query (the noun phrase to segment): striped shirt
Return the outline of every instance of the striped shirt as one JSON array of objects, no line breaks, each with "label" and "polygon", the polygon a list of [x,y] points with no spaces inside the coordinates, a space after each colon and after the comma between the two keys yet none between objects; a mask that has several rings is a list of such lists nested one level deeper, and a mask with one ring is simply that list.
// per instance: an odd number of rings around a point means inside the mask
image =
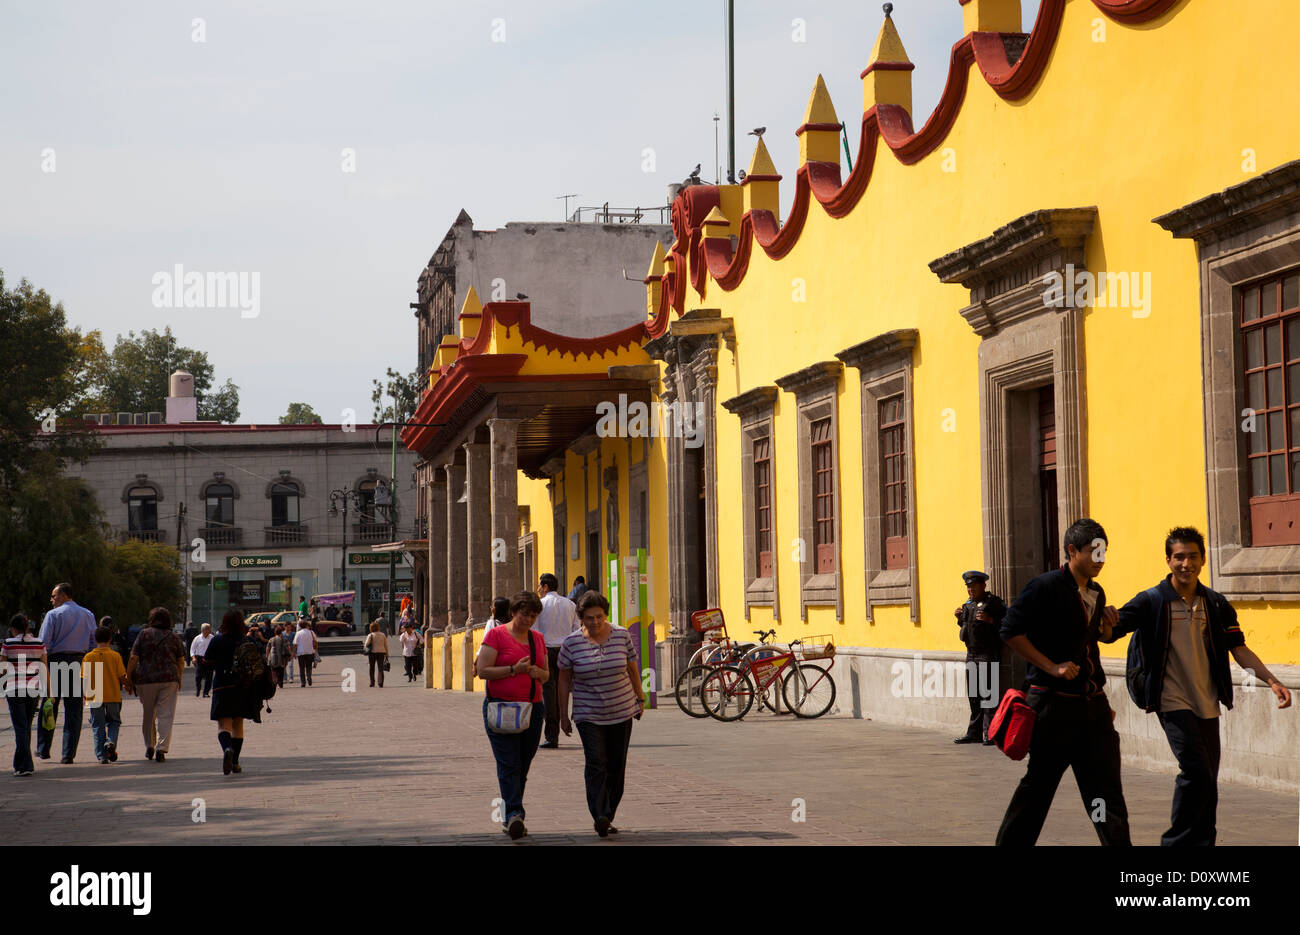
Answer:
[{"label": "striped shirt", "polygon": [[572,670],[573,722],[602,725],[618,724],[628,720],[640,711],[639,699],[628,676],[628,661],[637,661],[629,631],[611,625],[609,635],[603,644],[594,643],[580,630],[571,634],[563,641],[558,658],[558,668]]},{"label": "striped shirt", "polygon": [[12,637],[5,639],[0,654],[5,664],[6,679],[5,694],[12,697],[39,697],[42,693],[41,658],[46,652],[46,645],[37,638],[27,635],[20,637]]}]

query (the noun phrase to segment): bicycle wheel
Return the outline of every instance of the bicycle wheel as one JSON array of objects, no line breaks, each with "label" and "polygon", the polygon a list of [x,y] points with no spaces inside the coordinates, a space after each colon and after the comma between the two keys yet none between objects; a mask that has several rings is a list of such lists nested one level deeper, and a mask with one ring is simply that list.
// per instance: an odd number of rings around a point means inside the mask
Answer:
[{"label": "bicycle wheel", "polygon": [[782,692],[787,708],[799,718],[815,718],[823,715],[831,709],[836,696],[836,687],[827,670],[809,663],[803,663],[792,669],[786,674],[782,686]]},{"label": "bicycle wheel", "polygon": [[676,701],[681,710],[690,717],[705,718],[708,714],[704,707],[701,697],[701,691],[705,677],[712,671],[712,667],[705,665],[697,664],[688,667],[677,680],[676,687]]},{"label": "bicycle wheel", "polygon": [[721,666],[713,669],[704,679],[700,695],[704,708],[708,715],[722,721],[734,721],[743,717],[752,706],[755,695],[754,686],[748,675],[735,666]]}]

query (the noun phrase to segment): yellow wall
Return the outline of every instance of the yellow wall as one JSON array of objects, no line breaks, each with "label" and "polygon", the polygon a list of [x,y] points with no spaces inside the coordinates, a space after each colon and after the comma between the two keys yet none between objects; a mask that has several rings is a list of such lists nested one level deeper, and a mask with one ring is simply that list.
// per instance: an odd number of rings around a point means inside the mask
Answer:
[{"label": "yellow wall", "polygon": [[[1105,42],[1091,41],[1094,4],[1070,2],[1051,60],[1038,87],[1024,102],[1008,103],[995,96],[974,66],[957,123],[937,150],[915,165],[902,165],[883,142],[878,144],[873,177],[863,198],[846,218],[832,220],[814,200],[800,240],[785,258],[773,262],[756,245],[747,276],[729,293],[710,283],[703,299],[688,288],[688,306],[715,307],[735,321],[738,351],[719,353],[719,400],[762,385],[885,331],[911,327],[921,331],[914,363],[914,438],[921,626],[911,624],[905,606],[879,610],[874,625],[865,623],[859,373],[846,367],[839,394],[840,555],[846,622],[837,625],[832,608],[810,609],[807,631],[840,633],[842,643],[921,649],[960,649],[950,610],[965,597],[959,573],[982,564],[977,336],[957,313],[970,299],[964,287],[940,284],[927,262],[1036,209],[1097,205],[1098,219],[1086,253],[1090,270],[1152,272],[1150,317],[1096,307],[1085,314],[1089,510],[1110,534],[1109,563],[1099,580],[1116,604],[1164,576],[1163,535],[1172,524],[1207,525],[1202,420],[1198,273],[1194,248],[1151,223],[1151,218],[1246,179],[1242,149],[1253,147],[1260,172],[1300,156],[1300,129],[1289,119],[1260,119],[1261,105],[1300,77],[1290,28],[1260,29],[1262,22],[1295,22],[1294,7],[1283,0],[1263,0],[1238,17],[1218,3],[1189,2],[1156,28],[1131,29],[1107,20]],[[780,393],[775,413],[776,513],[783,639],[799,621],[798,566],[790,557],[798,522],[795,408],[790,394]],[[1267,661],[1300,663],[1300,606],[1241,604],[1238,609],[1250,643]],[[718,409],[719,529],[741,530],[739,420]],[[725,546],[719,556],[724,611],[734,620],[743,612],[742,556]],[[1226,52],[1250,47],[1250,68],[1224,67]],[[805,281],[806,303],[793,301],[794,278]],[[956,432],[942,431],[944,410],[954,410]]]}]

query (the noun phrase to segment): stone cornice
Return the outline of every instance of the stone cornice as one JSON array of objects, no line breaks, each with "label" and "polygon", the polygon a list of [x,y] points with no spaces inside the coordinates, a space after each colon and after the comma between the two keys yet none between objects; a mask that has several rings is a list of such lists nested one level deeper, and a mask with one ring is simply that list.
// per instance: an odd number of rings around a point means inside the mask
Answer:
[{"label": "stone cornice", "polygon": [[798,397],[834,385],[838,380],[843,370],[843,363],[837,360],[819,362],[777,379],[776,384],[783,390],[794,394]]},{"label": "stone cornice", "polygon": [[767,385],[756,387],[746,392],[721,402],[722,406],[730,412],[742,418],[762,411],[772,409],[779,391],[776,386]]},{"label": "stone cornice", "polygon": [[1073,247],[1081,247],[1094,226],[1097,210],[1094,206],[1068,209],[1045,209],[1029,213],[1001,227],[988,237],[963,246],[930,262],[929,267],[943,283],[959,283],[973,290],[979,285],[1004,273],[1007,269],[1025,265],[1047,254]]},{"label": "stone cornice", "polygon": [[1284,164],[1237,185],[1205,197],[1153,219],[1155,223],[1172,233],[1175,238],[1191,238],[1201,244],[1214,242],[1300,210],[1300,159]]},{"label": "stone cornice", "polygon": [[903,357],[910,357],[919,339],[919,332],[915,329],[898,329],[877,336],[838,352],[835,356],[846,365],[862,370],[882,362],[888,362]]}]

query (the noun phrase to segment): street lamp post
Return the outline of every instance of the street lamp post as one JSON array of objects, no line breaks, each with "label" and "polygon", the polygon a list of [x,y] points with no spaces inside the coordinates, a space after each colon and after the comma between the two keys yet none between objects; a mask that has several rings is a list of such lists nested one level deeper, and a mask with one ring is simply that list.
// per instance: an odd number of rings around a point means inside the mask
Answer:
[{"label": "street lamp post", "polygon": [[347,543],[347,516],[349,500],[359,508],[361,503],[361,496],[357,491],[349,489],[336,489],[330,492],[330,515],[334,516],[339,514],[338,503],[342,502],[343,531],[342,548],[341,571],[339,586],[340,591],[346,591]]}]

